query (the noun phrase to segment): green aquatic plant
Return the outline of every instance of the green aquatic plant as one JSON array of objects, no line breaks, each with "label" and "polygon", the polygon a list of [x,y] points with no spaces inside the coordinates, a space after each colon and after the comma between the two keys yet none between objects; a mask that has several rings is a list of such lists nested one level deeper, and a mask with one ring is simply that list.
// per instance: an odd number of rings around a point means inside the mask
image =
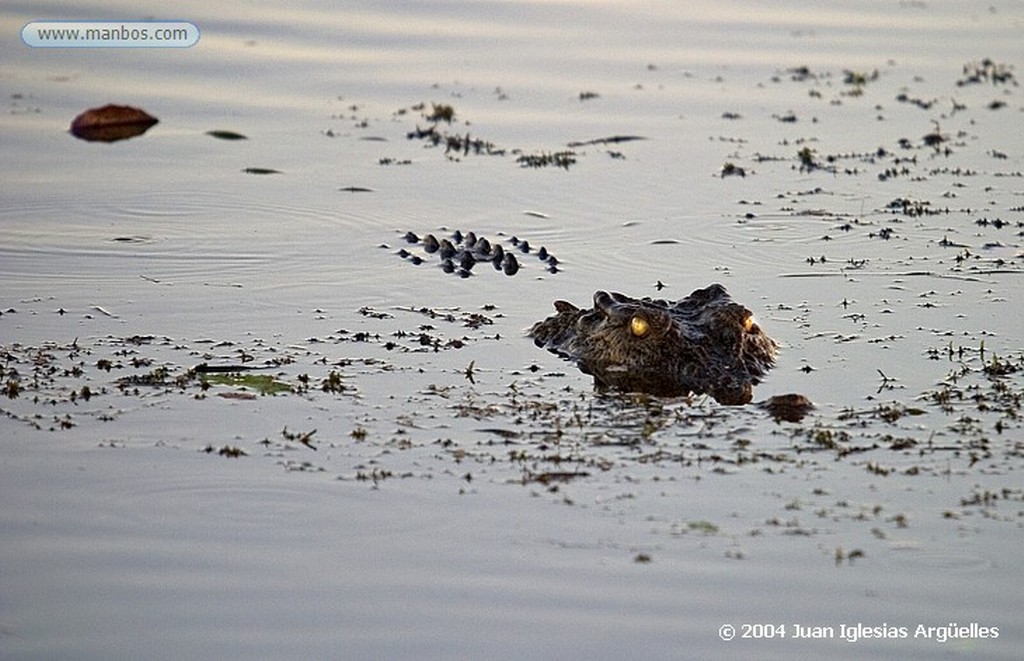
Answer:
[{"label": "green aquatic plant", "polygon": [[235,372],[233,373],[212,373],[204,376],[203,383],[209,385],[218,385],[243,388],[255,391],[262,395],[273,395],[293,392],[289,384],[276,380],[273,376],[266,374],[242,373]]},{"label": "green aquatic plant", "polygon": [[726,162],[722,167],[719,175],[723,178],[730,176],[735,176],[746,177],[746,170],[742,167],[738,166],[731,162]]},{"label": "green aquatic plant", "polygon": [[994,85],[1003,84],[1017,84],[1012,69],[1011,65],[995,62],[989,58],[985,58],[979,62],[969,62],[963,66],[963,78],[956,82],[958,87],[985,82],[989,82]]},{"label": "green aquatic plant", "polygon": [[800,172],[811,172],[822,167],[816,158],[816,152],[812,148],[804,146],[797,153],[797,157],[800,162]]},{"label": "green aquatic plant", "polygon": [[537,168],[552,166],[556,166],[568,170],[571,165],[576,163],[576,153],[570,150],[566,150],[555,152],[542,152],[535,154],[522,154],[516,160],[522,167]]},{"label": "green aquatic plant", "polygon": [[696,520],[688,522],[687,527],[688,530],[701,533],[705,535],[713,535],[719,532],[719,527],[711,522],[704,520]]},{"label": "green aquatic plant", "polygon": [[218,450],[211,444],[207,444],[201,451],[207,454],[212,454],[216,453],[217,455],[229,458],[238,458],[246,456],[250,456],[245,451],[238,447],[225,445]]},{"label": "green aquatic plant", "polygon": [[432,111],[424,117],[428,120],[437,123],[442,121],[451,125],[455,117],[455,111],[452,105],[444,104],[438,104],[432,103]]},{"label": "green aquatic plant", "polygon": [[282,437],[287,441],[294,441],[300,443],[310,449],[315,450],[318,448],[312,444],[312,438],[316,433],[318,429],[314,429],[308,432],[290,432],[286,426],[281,433]]},{"label": "green aquatic plant", "polygon": [[322,380],[321,385],[322,391],[332,393],[341,393],[350,389],[350,387],[343,383],[341,374],[335,370],[331,370],[327,377]]},{"label": "green aquatic plant", "polygon": [[870,82],[878,79],[879,75],[878,71],[876,70],[869,74],[864,72],[845,70],[843,82],[853,87],[853,89],[843,93],[847,96],[855,97],[863,95],[863,88]]}]

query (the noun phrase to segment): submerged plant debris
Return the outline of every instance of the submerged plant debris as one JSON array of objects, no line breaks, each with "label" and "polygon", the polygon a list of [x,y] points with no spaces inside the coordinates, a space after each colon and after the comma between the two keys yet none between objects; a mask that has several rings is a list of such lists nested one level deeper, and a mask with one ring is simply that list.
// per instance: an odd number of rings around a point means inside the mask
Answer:
[{"label": "submerged plant debris", "polygon": [[[426,102],[396,111],[395,116],[405,116],[411,112],[416,112],[427,122],[426,126],[417,125],[405,134],[407,139],[422,141],[429,147],[442,148],[445,156],[448,160],[457,162],[468,156],[504,156],[511,154],[516,157],[515,162],[523,168],[539,168],[554,167],[567,170],[576,163],[581,153],[576,148],[588,146],[603,146],[645,140],[643,136],[629,135],[617,135],[582,141],[569,141],[566,145],[567,149],[544,150],[528,152],[520,148],[506,148],[497,146],[494,142],[476,136],[467,128],[464,132],[451,130],[452,125],[457,123],[455,110],[451,105],[431,103],[428,111]],[[382,157],[379,161],[381,165],[410,164],[410,160]],[[624,155],[620,152],[607,152],[612,158],[623,159]]]},{"label": "submerged plant debris", "polygon": [[522,167],[539,168],[550,166],[555,166],[563,169],[568,170],[570,166],[576,163],[576,152],[569,150],[554,152],[543,152],[531,154],[522,154],[518,156],[516,160]]},{"label": "submerged plant debris", "polygon": [[[632,484],[712,474],[726,476],[751,470],[779,473],[828,471],[844,464],[880,479],[926,480],[951,474],[986,474],[988,489],[967,491],[959,501],[935,503],[937,514],[952,521],[977,514],[1015,524],[1024,513],[1024,493],[1012,478],[1024,459],[1024,351],[998,355],[985,347],[951,343],[933,346],[922,359],[944,363],[947,376],[927,391],[895,397],[892,389],[872,404],[817,408],[800,396],[773,397],[754,407],[724,408],[703,397],[666,398],[592,391],[584,386],[550,387],[563,376],[503,362],[481,368],[476,360],[453,361],[470,367],[439,371],[425,380],[408,378],[424,369],[422,352],[459,351],[474,343],[494,341],[509,332],[497,310],[358,309],[363,328],[286,344],[199,341],[159,336],[103,337],[87,342],[0,345],[0,382],[4,387],[0,416],[54,435],[97,425],[114,433],[119,421],[141,417],[147,407],[174,408],[186,415],[209,415],[234,402],[296,401],[286,416],[264,415],[266,425],[285,431],[238,438],[226,445],[216,439],[195,438],[196,449],[215,456],[275,461],[287,472],[320,473],[380,489],[393,480],[418,477],[449,481],[458,492],[518,485],[572,506],[574,489],[602,483]],[[838,504],[824,492],[801,504],[781,503],[777,519],[768,520],[757,532],[816,537],[816,526],[793,517],[795,509],[813,510],[875,530],[895,513]],[[721,535],[724,522],[693,520],[674,523],[676,534]],[[345,407],[347,424],[313,427],[314,412]],[[334,459],[295,459],[295,448],[313,451],[331,447]],[[363,398],[382,379],[394,404]],[[992,490],[992,477],[1005,476],[1004,487]],[[913,525],[896,512],[896,526]]]},{"label": "submerged plant debris", "polygon": [[206,135],[223,140],[231,141],[244,140],[248,139],[246,135],[236,132],[228,130],[211,130],[206,132]]}]

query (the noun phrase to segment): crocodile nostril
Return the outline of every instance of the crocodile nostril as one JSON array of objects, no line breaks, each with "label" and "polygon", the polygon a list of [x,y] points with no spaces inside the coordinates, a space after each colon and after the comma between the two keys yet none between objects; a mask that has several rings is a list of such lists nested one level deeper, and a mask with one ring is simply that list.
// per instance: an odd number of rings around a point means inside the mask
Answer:
[{"label": "crocodile nostril", "polygon": [[596,291],[593,297],[594,310],[599,311],[606,316],[610,316],[615,306],[615,302],[611,295],[604,291]]}]

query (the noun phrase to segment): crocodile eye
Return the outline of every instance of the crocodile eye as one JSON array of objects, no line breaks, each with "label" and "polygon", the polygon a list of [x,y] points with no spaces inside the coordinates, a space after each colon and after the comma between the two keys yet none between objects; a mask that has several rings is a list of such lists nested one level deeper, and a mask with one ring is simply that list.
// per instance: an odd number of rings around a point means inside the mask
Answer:
[{"label": "crocodile eye", "polygon": [[744,318],[743,324],[744,330],[749,333],[755,333],[759,331],[759,329],[753,316],[754,315],[749,315]]},{"label": "crocodile eye", "polygon": [[647,320],[638,315],[634,315],[631,319],[630,324],[630,329],[634,337],[643,337],[648,334],[650,330],[650,326]]}]

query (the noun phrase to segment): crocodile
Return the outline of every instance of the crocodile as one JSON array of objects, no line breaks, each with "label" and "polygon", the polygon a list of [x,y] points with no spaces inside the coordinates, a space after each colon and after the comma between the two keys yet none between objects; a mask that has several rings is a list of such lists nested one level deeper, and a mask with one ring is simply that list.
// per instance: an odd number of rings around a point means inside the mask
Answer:
[{"label": "crocodile", "polygon": [[411,231],[405,233],[404,239],[408,244],[421,246],[424,256],[403,248],[397,251],[398,256],[417,266],[424,263],[432,254],[440,259],[440,266],[445,272],[467,278],[471,276],[473,267],[479,263],[490,263],[495,270],[504,272],[508,276],[516,275],[523,266],[514,253],[519,252],[523,258],[530,254],[535,255],[548,273],[555,274],[560,272],[559,260],[543,246],[533,251],[528,241],[514,236],[507,239],[510,248],[505,248],[496,240],[492,242],[484,236],[471,231],[464,234],[456,229],[448,238],[427,234],[422,237]]},{"label": "crocodile", "polygon": [[761,329],[750,310],[733,301],[722,284],[713,284],[674,302],[649,298],[636,299],[622,294],[598,291],[593,295],[593,308],[582,309],[564,300],[554,301],[555,314],[533,325],[528,332],[537,345],[576,363],[583,373],[592,375],[597,388],[646,393],[659,396],[685,396],[689,394],[708,394],[724,405],[740,405],[752,402],[753,388],[774,364],[778,344]]}]

